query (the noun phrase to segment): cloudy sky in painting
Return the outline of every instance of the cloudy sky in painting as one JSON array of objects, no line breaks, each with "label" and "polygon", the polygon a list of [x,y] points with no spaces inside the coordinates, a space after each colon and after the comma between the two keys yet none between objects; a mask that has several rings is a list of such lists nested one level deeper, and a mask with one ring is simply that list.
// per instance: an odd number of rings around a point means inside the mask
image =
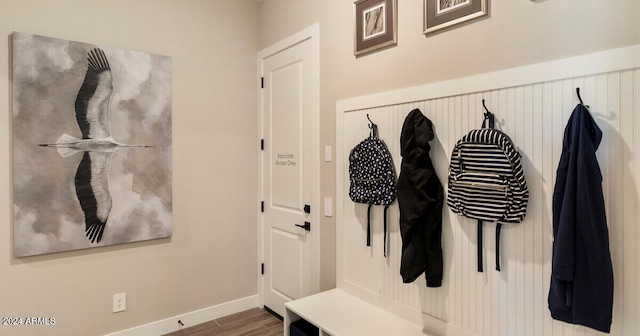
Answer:
[{"label": "cloudy sky in painting", "polygon": [[[171,61],[169,57],[26,34],[15,32],[13,36],[13,115],[12,126],[13,146],[14,256],[25,256],[152,239],[170,236],[172,231],[171,104]],[[75,118],[74,106],[77,93],[83,81],[87,67],[86,54],[95,47],[100,47],[105,53],[111,67],[114,89],[109,112],[112,136],[118,142],[129,144],[146,144],[154,147],[119,149],[113,154],[109,184],[113,205],[101,243],[91,244],[84,234],[84,217],[75,193],[74,176],[83,154],[62,158],[55,148],[37,146],[55,143],[62,134],[82,137]]]}]

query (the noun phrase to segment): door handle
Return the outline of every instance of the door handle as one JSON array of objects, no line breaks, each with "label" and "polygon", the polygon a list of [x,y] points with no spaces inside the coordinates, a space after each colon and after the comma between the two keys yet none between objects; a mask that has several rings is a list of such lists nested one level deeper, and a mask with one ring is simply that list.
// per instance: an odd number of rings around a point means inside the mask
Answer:
[{"label": "door handle", "polygon": [[306,231],[310,231],[310,224],[311,226],[310,222],[304,222],[304,225],[296,224],[295,225],[295,226],[305,229]]}]

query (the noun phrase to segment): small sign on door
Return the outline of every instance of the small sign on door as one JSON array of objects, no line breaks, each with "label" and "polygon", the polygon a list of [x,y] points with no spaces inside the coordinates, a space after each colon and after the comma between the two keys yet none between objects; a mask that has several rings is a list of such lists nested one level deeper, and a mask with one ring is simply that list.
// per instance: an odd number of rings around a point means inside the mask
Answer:
[{"label": "small sign on door", "polygon": [[275,165],[278,166],[287,166],[294,167],[296,166],[295,155],[290,153],[285,154],[277,153],[275,161]]}]

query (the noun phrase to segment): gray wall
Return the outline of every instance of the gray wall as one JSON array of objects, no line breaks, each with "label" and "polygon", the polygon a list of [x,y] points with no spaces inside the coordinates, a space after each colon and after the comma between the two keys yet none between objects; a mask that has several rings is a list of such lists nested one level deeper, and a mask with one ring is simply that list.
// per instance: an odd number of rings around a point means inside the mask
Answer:
[{"label": "gray wall", "polygon": [[[295,0],[234,1],[212,0],[173,1],[169,0],[106,1],[38,0],[22,1],[0,0],[0,30],[7,40],[0,52],[0,101],[0,127],[6,132],[0,138],[0,156],[11,158],[11,31],[16,31],[171,56],[173,61],[173,147],[174,231],[171,239],[17,259],[11,255],[12,228],[11,161],[0,166],[0,215],[5,219],[0,231],[0,276],[2,280],[0,316],[56,317],[56,325],[36,332],[57,335],[95,335],[120,330],[257,294],[257,246],[256,213],[257,175],[256,150],[257,138],[255,88],[256,52],[317,22],[320,26],[321,47],[321,146],[335,146],[335,102],[340,99],[567,57],[640,43],[640,3],[634,0],[492,1],[489,17],[427,38],[422,35],[422,1],[399,1],[399,46],[357,59],[353,55],[352,1],[338,0],[305,1]],[[335,286],[335,219],[322,217],[322,289]],[[335,164],[321,162],[321,197],[335,197]],[[111,314],[112,293],[127,292],[127,312]],[[11,335],[34,335],[32,327],[11,328]]]},{"label": "gray wall", "polygon": [[[330,145],[335,148],[335,105],[337,100],[504,69],[595,52],[640,43],[640,2],[633,0],[598,1],[588,0],[490,1],[489,16],[428,37],[422,35],[423,17],[423,1],[410,1],[398,0],[398,46],[356,59],[353,55],[353,1],[337,0],[308,1],[290,0],[266,0],[261,3],[259,32],[260,49],[317,22],[320,24],[321,100],[321,148]],[[335,219],[323,217],[321,225],[322,288],[329,288],[335,285]],[[335,197],[335,163],[321,163],[321,197]]]},{"label": "gray wall", "polygon": [[[257,155],[246,155],[257,151],[255,85],[258,20],[258,4],[253,1],[198,0],[184,1],[156,0],[112,0],[108,1],[36,0],[24,1],[0,0],[0,30],[5,42],[0,47],[0,154],[4,159],[0,169],[0,282],[0,317],[55,317],[56,325],[47,327],[9,327],[0,325],[1,335],[98,335],[121,330],[257,294],[257,235],[256,231]],[[173,63],[173,237],[168,239],[26,258],[13,258],[11,252],[12,237],[11,220],[13,213],[11,189],[11,55],[10,44],[12,31],[16,31],[170,56]],[[127,311],[116,314],[111,313],[112,294],[127,292]]]}]

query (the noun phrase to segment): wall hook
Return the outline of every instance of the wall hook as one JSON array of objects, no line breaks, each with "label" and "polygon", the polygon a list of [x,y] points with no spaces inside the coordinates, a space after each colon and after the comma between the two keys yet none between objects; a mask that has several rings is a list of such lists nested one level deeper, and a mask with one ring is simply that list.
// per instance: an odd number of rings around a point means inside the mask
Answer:
[{"label": "wall hook", "polygon": [[585,105],[582,102],[582,97],[580,97],[580,89],[578,86],[576,89],[576,93],[578,96],[578,100],[580,101],[580,105]]},{"label": "wall hook", "polygon": [[370,134],[371,137],[377,138],[378,136],[378,130],[377,126],[370,118],[369,114],[367,114],[367,118],[369,121],[370,122],[369,127],[371,131]]},{"label": "wall hook", "polygon": [[581,105],[584,105],[580,94],[580,89],[578,86],[576,89],[577,96],[579,100]]},{"label": "wall hook", "polygon": [[375,125],[370,118],[369,114],[366,115],[370,123],[369,127],[371,128],[373,124],[374,125]]},{"label": "wall hook", "polygon": [[588,105],[584,105],[583,101],[580,94],[580,88],[578,87],[576,87],[576,93],[580,103],[581,106],[582,104],[585,108],[589,108],[589,106]]},{"label": "wall hook", "polygon": [[[494,122],[495,117],[494,117],[493,113],[490,112],[486,106],[485,101],[485,99],[482,99],[482,104],[485,110],[484,117],[482,125],[483,128],[487,127],[492,128],[494,128],[495,120]],[[487,124],[488,121],[488,126]]]},{"label": "wall hook", "polygon": [[486,118],[488,113],[489,114],[491,113],[488,109],[485,104],[485,99],[482,99],[482,104],[486,112],[485,111],[485,116]]}]

